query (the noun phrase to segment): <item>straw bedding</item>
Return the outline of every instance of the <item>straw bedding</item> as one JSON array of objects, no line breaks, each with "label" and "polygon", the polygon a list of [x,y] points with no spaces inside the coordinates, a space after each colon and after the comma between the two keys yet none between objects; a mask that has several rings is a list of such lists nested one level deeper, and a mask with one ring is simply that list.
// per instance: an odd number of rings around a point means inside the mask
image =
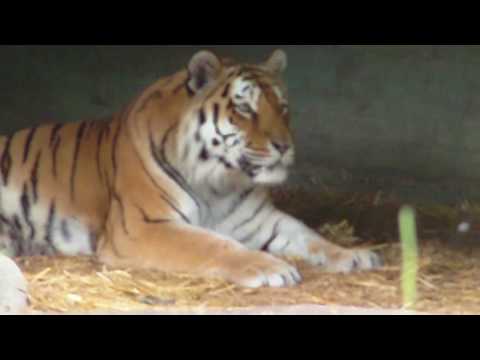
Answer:
[{"label": "straw bedding", "polygon": [[[158,272],[110,269],[90,258],[49,258],[35,257],[17,259],[26,274],[30,288],[31,310],[58,313],[102,311],[134,311],[244,308],[255,306],[310,304],[351,306],[380,309],[398,309],[402,308],[400,287],[401,273],[400,265],[401,255],[396,235],[396,216],[399,204],[378,194],[369,194],[361,197],[344,194],[319,193],[314,195],[291,190],[287,192],[277,192],[275,197],[280,206],[303,219],[331,239],[342,244],[372,247],[381,253],[386,265],[379,271],[349,275],[324,274],[321,270],[296,262],[306,281],[300,286],[288,289],[242,289],[219,280],[204,280],[181,274],[166,274]],[[477,246],[475,230],[462,238],[454,231],[454,224],[462,220],[466,207],[464,203],[462,207],[448,206],[419,206],[421,263],[418,281],[420,298],[416,309],[423,312],[446,314],[480,314],[480,250]],[[476,219],[475,206],[470,205],[469,219]]]}]

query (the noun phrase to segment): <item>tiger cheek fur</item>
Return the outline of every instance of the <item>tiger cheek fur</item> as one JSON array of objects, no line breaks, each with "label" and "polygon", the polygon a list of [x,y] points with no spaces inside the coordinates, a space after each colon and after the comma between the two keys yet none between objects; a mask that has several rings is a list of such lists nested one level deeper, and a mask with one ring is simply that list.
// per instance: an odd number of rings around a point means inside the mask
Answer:
[{"label": "tiger cheek fur", "polygon": [[218,276],[247,287],[296,285],[302,279],[296,269],[277,257],[290,256],[301,257],[328,270],[347,272],[375,268],[381,263],[376,255],[368,251],[346,250],[329,243],[300,222],[275,208],[270,201],[267,188],[284,182],[294,159],[294,147],[289,125],[289,115],[285,87],[280,78],[287,65],[286,53],[279,50],[261,65],[234,64],[205,51],[195,54],[186,70],[160,80],[144,91],[121,112],[103,121],[47,125],[22,131],[0,139],[0,248],[14,255],[95,255],[109,265],[187,272],[203,276]]}]

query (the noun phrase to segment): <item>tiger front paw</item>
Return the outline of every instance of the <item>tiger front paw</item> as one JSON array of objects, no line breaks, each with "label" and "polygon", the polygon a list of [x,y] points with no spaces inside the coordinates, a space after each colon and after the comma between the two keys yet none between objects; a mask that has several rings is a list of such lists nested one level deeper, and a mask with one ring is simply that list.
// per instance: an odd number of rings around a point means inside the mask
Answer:
[{"label": "tiger front paw", "polygon": [[370,250],[356,249],[346,249],[329,244],[327,245],[323,242],[317,242],[319,243],[314,243],[310,246],[309,261],[312,265],[322,266],[327,272],[340,273],[351,273],[357,271],[365,271],[377,269],[383,265],[382,261],[378,255]]},{"label": "tiger front paw", "polygon": [[373,270],[378,268],[382,266],[382,262],[379,256],[375,253],[371,251],[367,250],[343,250],[338,255],[327,260],[326,265],[326,270],[330,272],[341,273],[350,273],[358,271],[364,271]]},{"label": "tiger front paw", "polygon": [[273,256],[266,253],[249,251],[249,252],[240,253],[230,257],[224,262],[220,271],[225,279],[246,288],[255,288],[266,287],[279,288],[293,286],[300,283],[302,279],[297,269],[291,265]]}]

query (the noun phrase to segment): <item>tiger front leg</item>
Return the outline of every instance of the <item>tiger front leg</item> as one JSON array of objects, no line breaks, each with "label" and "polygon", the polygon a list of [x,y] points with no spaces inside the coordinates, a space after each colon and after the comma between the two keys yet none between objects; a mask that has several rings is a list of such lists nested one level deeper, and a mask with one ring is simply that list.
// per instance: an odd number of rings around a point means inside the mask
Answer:
[{"label": "tiger front leg", "polygon": [[[279,257],[296,258],[303,260],[315,266],[320,266],[328,272],[345,273],[361,270],[371,270],[381,266],[381,261],[377,254],[369,250],[355,249],[347,249],[336,245],[322,238],[319,234],[296,219],[277,210],[273,210],[267,217],[258,216],[257,225],[254,221],[248,225],[252,229],[256,228],[258,230],[248,238],[242,238],[242,234],[238,233],[236,238],[240,238],[245,245],[253,249],[261,249]],[[248,227],[240,230],[248,234]]]},{"label": "tiger front leg", "polygon": [[109,226],[101,241],[98,251],[98,256],[101,261],[111,266],[151,269],[168,272],[185,273],[203,277],[221,278],[244,287],[255,288],[264,286],[275,287],[281,287],[294,285],[300,282],[301,278],[297,270],[292,266],[272,255],[257,251],[251,251],[235,242],[218,234],[178,222],[170,222],[159,224],[142,224],[130,229],[126,233],[123,225],[119,222]]},{"label": "tiger front leg", "polygon": [[298,257],[313,265],[321,267],[328,272],[341,273],[350,273],[354,271],[361,271],[372,270],[381,266],[381,261],[378,255],[372,251],[361,249],[349,249],[338,246],[326,240],[317,233],[292,217],[279,213],[276,224],[277,224],[278,237],[268,246],[268,251],[277,255],[291,257]]}]

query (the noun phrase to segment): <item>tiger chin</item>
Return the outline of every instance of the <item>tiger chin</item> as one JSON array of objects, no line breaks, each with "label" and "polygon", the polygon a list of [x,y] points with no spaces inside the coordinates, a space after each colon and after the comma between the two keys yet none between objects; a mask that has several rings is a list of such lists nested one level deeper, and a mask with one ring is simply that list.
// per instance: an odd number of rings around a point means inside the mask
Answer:
[{"label": "tiger chin", "polygon": [[327,271],[348,273],[353,271],[374,269],[380,265],[379,257],[370,251],[345,249],[330,243],[300,221],[275,208],[269,197],[269,188],[284,183],[294,162],[295,153],[286,88],[281,76],[287,68],[287,55],[278,49],[265,62],[258,64],[243,64],[220,58],[208,51],[202,51],[193,56],[184,70],[161,79],[143,91],[121,112],[104,121],[50,124],[21,131],[0,139],[0,249],[16,256],[43,255],[94,256],[109,266],[152,269],[169,272],[182,272],[205,277],[219,277],[245,287],[283,287],[297,285],[303,280],[296,268],[282,259],[293,257],[302,259]]}]

